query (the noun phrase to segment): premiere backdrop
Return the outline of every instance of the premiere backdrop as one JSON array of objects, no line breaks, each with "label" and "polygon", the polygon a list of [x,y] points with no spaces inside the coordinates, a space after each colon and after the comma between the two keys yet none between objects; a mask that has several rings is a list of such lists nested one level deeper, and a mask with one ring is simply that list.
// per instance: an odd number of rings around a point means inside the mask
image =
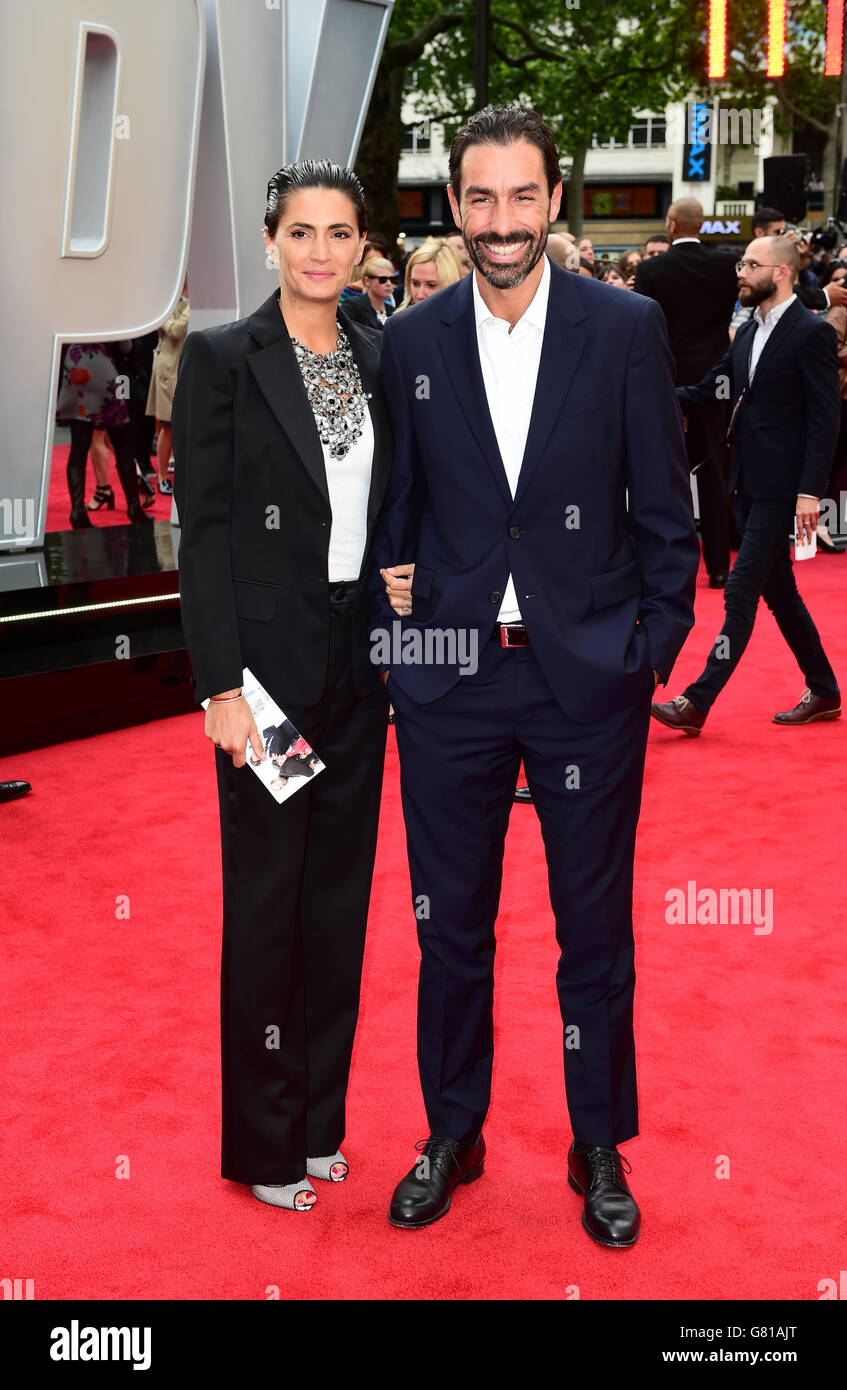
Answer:
[{"label": "premiere backdrop", "polygon": [[3,190],[5,234],[0,291],[0,311],[10,345],[0,377],[0,409],[4,423],[0,472],[0,551],[15,555],[0,564],[0,588],[18,588],[34,580],[23,571],[39,568],[39,555],[20,551],[43,545],[61,343],[113,340],[142,336],[170,316],[188,272],[193,330],[249,314],[272,292],[278,276],[266,263],[261,238],[267,180],[285,161],[326,156],[348,165],[354,160],[394,0],[144,0],[44,0],[37,5],[0,6],[0,186]]}]

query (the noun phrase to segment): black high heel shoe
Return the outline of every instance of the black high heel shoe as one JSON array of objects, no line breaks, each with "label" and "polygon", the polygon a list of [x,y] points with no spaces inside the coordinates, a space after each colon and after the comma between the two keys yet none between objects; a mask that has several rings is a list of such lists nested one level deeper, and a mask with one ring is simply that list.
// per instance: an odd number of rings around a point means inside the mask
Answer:
[{"label": "black high heel shoe", "polygon": [[156,498],[156,492],[149,480],[143,473],[139,472],[138,479],[142,507],[146,509],[152,508],[155,504]]},{"label": "black high heel shoe", "polygon": [[147,523],[152,525],[152,519],[142,507],[139,499],[135,499],[128,504],[128,515],[130,522],[134,525]]},{"label": "black high heel shoe", "polygon": [[86,505],[87,511],[96,511],[105,506],[109,510],[114,510],[115,506],[115,502],[114,493],[111,485],[97,485],[92,499]]}]

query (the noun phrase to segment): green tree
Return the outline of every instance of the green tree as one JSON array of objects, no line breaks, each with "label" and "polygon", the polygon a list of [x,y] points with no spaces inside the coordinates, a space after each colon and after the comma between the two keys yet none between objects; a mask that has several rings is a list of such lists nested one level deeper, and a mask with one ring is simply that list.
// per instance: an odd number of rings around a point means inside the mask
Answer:
[{"label": "green tree", "polygon": [[734,0],[730,13],[727,77],[721,88],[731,101],[742,107],[762,107],[769,98],[776,98],[775,121],[777,131],[796,131],[803,126],[819,135],[823,153],[821,173],[825,184],[827,210],[835,211],[839,157],[839,135],[843,140],[844,122],[839,132],[836,114],[841,79],[823,76],[826,20],[826,5],[808,0],[786,0],[786,50],[785,73],[781,78],[767,78],[767,0]]},{"label": "green tree", "polygon": [[460,26],[473,26],[472,5],[463,0],[452,6],[446,6],[438,0],[397,0],[376,77],[356,162],[356,170],[366,189],[369,227],[384,234],[393,246],[399,230],[396,190],[403,135],[402,108],[404,88],[408,73],[416,72],[435,74],[443,58],[442,40]]},{"label": "green tree", "polygon": [[[491,14],[489,101],[531,103],[549,123],[563,157],[569,160],[569,227],[577,234],[581,231],[585,156],[595,129],[623,140],[637,110],[660,110],[689,91],[694,73],[702,69],[705,41],[702,0],[667,0],[658,8],[649,0],[598,0],[572,8],[568,0],[497,0]],[[461,0],[448,12],[425,0],[397,0],[357,163],[381,230],[396,236],[396,183],[403,129],[401,114],[404,76],[414,67],[416,105],[421,115],[443,122],[448,139],[474,108],[474,6],[471,0]]]}]

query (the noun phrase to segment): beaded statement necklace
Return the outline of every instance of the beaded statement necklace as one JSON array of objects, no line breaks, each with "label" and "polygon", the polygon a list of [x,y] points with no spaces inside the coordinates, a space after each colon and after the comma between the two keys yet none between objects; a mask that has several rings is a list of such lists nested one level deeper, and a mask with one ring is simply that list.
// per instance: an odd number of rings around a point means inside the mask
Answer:
[{"label": "beaded statement necklace", "polygon": [[372,393],[363,391],[360,375],[347,335],[339,322],[337,329],[337,348],[326,354],[315,353],[292,336],[291,341],[300,369],[321,442],[329,447],[330,458],[342,460],[362,434],[367,403],[372,397]]}]

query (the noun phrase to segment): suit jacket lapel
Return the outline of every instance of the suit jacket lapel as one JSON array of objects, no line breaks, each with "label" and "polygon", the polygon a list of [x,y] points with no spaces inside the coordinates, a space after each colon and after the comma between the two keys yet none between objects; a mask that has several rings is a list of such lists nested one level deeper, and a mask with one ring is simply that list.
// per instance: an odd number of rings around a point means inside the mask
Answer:
[{"label": "suit jacket lapel", "polygon": [[446,305],[439,333],[439,345],[457,401],[478,443],[499,489],[511,505],[512,497],[488,406],[479,358],[472,288],[473,271],[460,282]]},{"label": "suit jacket lapel", "polygon": [[301,373],[279,305],[280,291],[276,290],[248,320],[249,331],[263,346],[248,357],[249,365],[260,388],[303,464],[329,506],[329,498],[323,452]]},{"label": "suit jacket lapel", "polygon": [[367,513],[367,526],[369,535],[381,507],[389,479],[392,448],[391,431],[382,393],[379,375],[379,352],[368,334],[356,322],[349,322],[346,327],[364,390],[371,393],[370,410],[374,434],[374,450]]},{"label": "suit jacket lapel", "polygon": [[806,311],[798,299],[782,314],[767,339],[757,362],[752,382],[749,389],[752,393],[755,388],[763,368],[767,368],[775,352],[780,351],[788,336],[799,321],[800,315]]},{"label": "suit jacket lapel", "polygon": [[731,348],[731,354],[737,358],[738,364],[733,384],[735,399],[748,385],[748,372],[752,339],[755,334],[756,328],[755,320],[749,319],[738,329]]},{"label": "suit jacket lapel", "polygon": [[546,321],[531,417],[515,498],[516,503],[526,491],[575,379],[587,336],[586,315],[579,301],[572,273],[551,264],[551,274]]}]

